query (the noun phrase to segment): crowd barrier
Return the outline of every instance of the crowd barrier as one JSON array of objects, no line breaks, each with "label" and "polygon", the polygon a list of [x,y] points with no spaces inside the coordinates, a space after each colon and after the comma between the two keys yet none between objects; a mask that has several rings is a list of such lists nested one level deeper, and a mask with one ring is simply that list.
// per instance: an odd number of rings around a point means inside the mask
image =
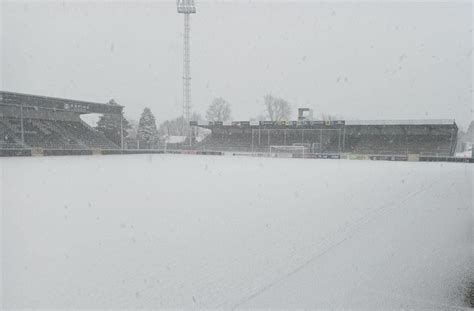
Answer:
[{"label": "crowd barrier", "polygon": [[419,161],[428,162],[451,162],[470,163],[474,163],[474,158],[470,157],[472,158],[453,157],[449,157],[431,156],[420,156],[419,159]]},{"label": "crowd barrier", "polygon": [[76,150],[71,150],[51,149],[43,149],[41,155],[41,151],[35,152],[37,153],[32,155],[42,156],[40,155],[47,156],[54,156],[73,155],[90,155],[94,154],[94,150],[84,150],[80,149]]},{"label": "crowd barrier", "polygon": [[341,159],[341,155],[339,154],[323,154],[309,153],[307,154],[293,154],[293,158],[299,158],[318,159]]},{"label": "crowd barrier", "polygon": [[32,150],[30,149],[0,149],[0,157],[6,157],[25,156],[32,156]]},{"label": "crowd barrier", "polygon": [[[89,155],[109,155],[154,154],[178,154],[201,155],[221,155],[242,156],[265,157],[272,157],[272,154],[259,152],[258,153],[246,152],[229,152],[197,150],[136,149],[127,149],[123,150],[117,149],[46,149],[39,148],[25,149],[12,149],[0,149],[0,157],[51,156],[66,156]],[[310,153],[306,154],[289,154],[289,158],[328,159],[337,159],[386,161],[435,162],[447,162],[474,163],[474,158],[466,158],[443,156],[409,155],[383,155],[339,154],[317,154]]]},{"label": "crowd barrier", "polygon": [[368,157],[371,160],[376,160],[393,161],[408,161],[408,156],[402,155],[372,155]]},{"label": "crowd barrier", "polygon": [[0,157],[30,156],[66,156],[89,155],[116,155],[139,154],[183,154],[206,155],[223,155],[223,152],[213,151],[180,150],[153,150],[141,149],[133,150],[129,149],[125,150],[107,149],[102,150],[98,149],[50,149],[34,148],[32,149],[0,149]]}]

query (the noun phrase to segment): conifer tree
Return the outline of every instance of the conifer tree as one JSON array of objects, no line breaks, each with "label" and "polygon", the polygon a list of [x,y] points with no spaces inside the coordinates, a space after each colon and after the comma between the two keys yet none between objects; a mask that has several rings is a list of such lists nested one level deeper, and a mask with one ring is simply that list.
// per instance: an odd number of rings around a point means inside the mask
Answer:
[{"label": "conifer tree", "polygon": [[140,118],[138,126],[138,136],[139,144],[140,148],[149,149],[154,148],[158,138],[157,135],[157,130],[156,121],[154,116],[149,108],[145,108]]}]

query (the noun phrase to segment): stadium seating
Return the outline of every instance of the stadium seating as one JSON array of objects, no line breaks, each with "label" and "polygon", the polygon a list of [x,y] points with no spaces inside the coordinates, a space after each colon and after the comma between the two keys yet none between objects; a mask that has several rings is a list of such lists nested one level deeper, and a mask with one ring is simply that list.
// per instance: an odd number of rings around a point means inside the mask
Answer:
[{"label": "stadium seating", "polygon": [[233,151],[252,152],[252,143],[251,134],[237,134],[227,135],[219,133],[211,133],[211,134],[198,144],[197,143],[196,149],[200,150],[219,151]]},{"label": "stadium seating", "polygon": [[0,148],[5,149],[11,149],[22,148],[23,146],[20,142],[16,137],[15,132],[5,123],[3,119],[0,118]]},{"label": "stadium seating", "polygon": [[[0,118],[0,133],[2,133],[0,143],[0,148],[14,148],[37,147],[45,149],[118,149],[119,147],[113,143],[101,133],[93,129],[79,119],[75,121],[36,119],[25,118],[23,121],[24,135],[24,144],[21,143],[21,120],[17,118]],[[9,138],[7,142],[5,138]]]},{"label": "stadium seating", "polygon": [[358,154],[393,154],[397,155],[404,154],[441,155],[450,155],[451,151],[451,144],[450,137],[439,135],[435,136],[425,135],[396,135],[392,136],[376,135],[370,135],[358,137],[352,136],[346,137],[345,152],[348,152]]},{"label": "stadium seating", "polygon": [[94,113],[101,114],[120,115],[123,111],[123,107],[113,103],[106,104],[79,100],[67,99],[10,92],[0,91],[0,149],[30,149],[35,148],[47,150],[51,153],[58,149],[76,151],[80,150],[105,149],[121,149],[117,144],[108,139],[104,134],[92,128],[81,120],[81,116]]},{"label": "stadium seating", "polygon": [[197,144],[196,149],[205,150],[241,152],[268,152],[271,146],[282,146],[305,145],[314,153],[322,153],[326,154],[339,153],[367,154],[376,155],[406,155],[413,154],[439,156],[448,156],[453,154],[457,128],[454,123],[449,125],[443,124],[427,124],[409,125],[391,124],[382,126],[369,124],[349,126],[340,129],[316,129],[290,130],[283,128],[252,130],[248,128],[244,129],[240,128],[219,126],[208,127],[212,132],[207,138]]},{"label": "stadium seating", "polygon": [[262,130],[253,132],[247,131],[230,131],[227,133],[219,131],[213,132],[197,145],[197,149],[204,150],[222,151],[243,152],[268,152],[271,146],[289,146],[301,144],[310,146],[311,149],[313,144],[317,143],[319,147],[315,152],[326,153],[331,153],[340,152],[341,148],[339,135],[337,131],[325,131],[321,134],[318,130],[312,131],[306,130],[303,136],[301,131],[290,130],[285,132],[282,130]]}]

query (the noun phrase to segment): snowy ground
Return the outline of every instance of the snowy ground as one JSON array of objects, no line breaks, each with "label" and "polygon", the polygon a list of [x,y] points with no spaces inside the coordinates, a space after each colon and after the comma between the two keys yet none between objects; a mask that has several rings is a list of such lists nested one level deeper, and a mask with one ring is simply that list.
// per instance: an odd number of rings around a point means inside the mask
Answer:
[{"label": "snowy ground", "polygon": [[177,155],[132,155],[120,156],[46,157],[0,159],[2,226],[2,298],[5,307],[63,308],[137,308],[142,307],[215,308],[407,308],[444,309],[462,307],[465,282],[471,277],[473,208],[472,193],[473,165],[457,163],[421,163],[286,159]]}]

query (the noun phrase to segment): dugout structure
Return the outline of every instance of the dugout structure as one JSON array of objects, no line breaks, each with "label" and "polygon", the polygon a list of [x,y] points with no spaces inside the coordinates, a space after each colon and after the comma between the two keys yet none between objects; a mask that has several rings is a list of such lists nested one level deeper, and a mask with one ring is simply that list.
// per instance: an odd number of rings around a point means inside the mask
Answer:
[{"label": "dugout structure", "polygon": [[120,149],[123,145],[123,134],[117,141],[113,141],[81,120],[80,115],[93,113],[117,115],[122,122],[122,106],[75,100],[1,91],[0,96],[0,149],[64,150],[89,150]]}]

